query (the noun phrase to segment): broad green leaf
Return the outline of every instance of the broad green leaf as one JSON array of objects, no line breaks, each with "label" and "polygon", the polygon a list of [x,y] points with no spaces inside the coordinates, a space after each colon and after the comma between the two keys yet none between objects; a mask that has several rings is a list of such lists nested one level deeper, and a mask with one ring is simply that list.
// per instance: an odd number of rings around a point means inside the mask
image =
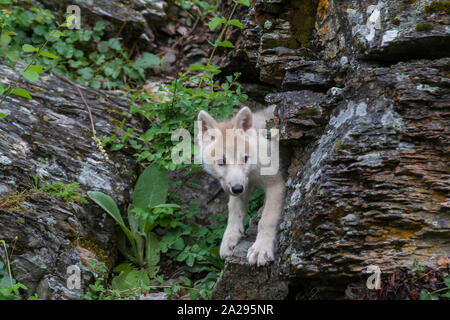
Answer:
[{"label": "broad green leaf", "polygon": [[16,36],[17,34],[17,33],[9,31],[6,31],[1,34],[3,35],[12,36]]},{"label": "broad green leaf", "polygon": [[28,44],[24,44],[22,47],[22,50],[25,52],[36,52],[40,49],[34,47],[34,46]]},{"label": "broad green leaf", "polygon": [[42,66],[38,65],[31,65],[26,69],[28,70],[32,70],[38,73],[39,74],[43,72],[43,70]]},{"label": "broad green leaf", "polygon": [[3,86],[0,84],[0,95],[2,95],[3,94],[5,90]]},{"label": "broad green leaf", "polygon": [[223,17],[214,17],[208,22],[208,26],[211,31],[213,31],[220,25],[224,23],[226,23],[227,20]]},{"label": "broad green leaf", "polygon": [[59,56],[57,56],[51,53],[45,51],[41,51],[40,50],[39,55],[44,56],[51,59],[59,59]]},{"label": "broad green leaf", "polygon": [[446,299],[450,298],[450,291],[446,292],[448,293],[442,294],[443,299],[444,298],[448,298]]},{"label": "broad green leaf", "polygon": [[11,37],[10,36],[5,34],[1,34],[0,39],[0,43],[3,48],[4,48],[10,43],[11,39]]},{"label": "broad green leaf", "polygon": [[180,237],[175,240],[175,241],[172,245],[174,249],[179,250],[183,250],[185,245],[183,238]]},{"label": "broad green leaf", "polygon": [[145,209],[159,205],[164,204],[166,200],[168,189],[168,179],[167,172],[156,165],[151,165],[145,169],[139,177],[133,192],[133,205],[140,208]]},{"label": "broad green leaf", "polygon": [[149,232],[147,235],[146,240],[146,266],[148,267],[157,266],[160,260],[160,249],[159,242],[157,237],[153,232]]},{"label": "broad green leaf", "polygon": [[88,191],[87,193],[89,197],[110,215],[119,225],[133,246],[134,246],[134,237],[130,230],[125,226],[123,219],[120,214],[120,212],[114,200],[109,196],[101,192],[95,191]]},{"label": "broad green leaf", "polygon": [[219,42],[216,42],[216,45],[219,47],[225,47],[234,48],[234,45],[229,41],[223,41]]},{"label": "broad green leaf", "polygon": [[11,94],[15,94],[15,95],[23,97],[28,99],[32,99],[31,95],[29,94],[27,90],[19,88],[16,88],[11,90]]},{"label": "broad green leaf", "polygon": [[249,7],[250,5],[250,4],[249,0],[233,0],[235,3],[245,5],[243,6]]},{"label": "broad green leaf", "polygon": [[49,36],[53,38],[57,39],[63,36],[64,36],[64,34],[58,30],[53,30],[55,31],[51,32]]},{"label": "broad green leaf", "polygon": [[150,280],[145,269],[138,270],[136,269],[129,269],[131,270],[122,271],[118,276],[114,277],[111,284],[113,289],[127,292],[129,289],[134,291],[139,288],[144,288],[150,286]]},{"label": "broad green leaf", "polygon": [[22,76],[28,80],[28,81],[33,82],[38,80],[39,79],[39,75],[36,71],[32,70],[25,70],[27,71],[22,71],[20,72]]},{"label": "broad green leaf", "polygon": [[5,118],[5,114],[0,112],[0,118]]},{"label": "broad green leaf", "polygon": [[240,21],[236,19],[231,19],[229,22],[229,24],[237,27],[241,29],[245,28],[244,27]]},{"label": "broad green leaf", "polygon": [[122,263],[113,268],[113,272],[119,273],[123,271],[128,271],[132,269],[133,268],[131,263]]},{"label": "broad green leaf", "polygon": [[11,48],[5,51],[6,58],[7,56],[11,61],[16,62],[19,60],[20,54],[20,48],[18,47],[11,47]]}]

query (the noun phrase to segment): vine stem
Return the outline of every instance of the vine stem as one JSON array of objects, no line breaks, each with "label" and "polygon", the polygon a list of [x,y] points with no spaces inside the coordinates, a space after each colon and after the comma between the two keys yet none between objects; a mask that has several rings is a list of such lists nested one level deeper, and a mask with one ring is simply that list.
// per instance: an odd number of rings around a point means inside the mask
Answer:
[{"label": "vine stem", "polygon": [[[38,50],[37,54],[35,55],[34,56],[32,60],[26,67],[22,72],[26,72],[30,66],[34,64],[41,51],[45,48],[53,34],[57,31],[59,31],[59,30],[62,25],[59,25],[56,29],[51,32],[46,40],[41,46]],[[20,72],[19,76],[13,84],[12,86],[9,86],[0,102],[0,106],[1,105],[14,89],[17,84],[22,77],[22,75]]]},{"label": "vine stem", "polygon": [[77,89],[78,92],[88,112],[89,119],[91,125],[92,137],[97,147],[102,154],[104,158],[107,162],[109,161],[109,157],[106,151],[103,147],[101,141],[97,136],[97,131],[96,133],[95,125],[91,109],[84,96],[79,86],[68,78],[61,74],[55,71],[53,71],[56,75],[62,78],[68,82]]},{"label": "vine stem", "polygon": [[7,265],[9,275],[10,279],[11,287],[13,284],[13,280],[10,265],[8,254],[8,252],[6,246],[6,242],[4,240],[0,240],[0,243],[2,243],[4,248],[5,254]]},{"label": "vine stem", "polygon": [[[232,17],[233,16],[238,4],[236,3],[235,3],[229,16],[226,23],[221,31],[221,32],[216,40],[216,43],[221,41],[223,36],[224,36],[226,30],[228,29],[229,23],[231,21]],[[218,47],[216,44],[215,44],[209,58],[207,63],[207,67],[210,66],[212,59]],[[200,88],[202,83],[202,79],[200,79],[199,83],[198,88]]]}]

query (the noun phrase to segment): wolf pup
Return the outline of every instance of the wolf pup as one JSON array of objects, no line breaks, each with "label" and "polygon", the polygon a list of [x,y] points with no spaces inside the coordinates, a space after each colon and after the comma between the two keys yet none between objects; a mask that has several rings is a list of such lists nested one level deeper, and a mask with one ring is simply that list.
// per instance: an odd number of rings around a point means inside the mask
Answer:
[{"label": "wolf pup", "polygon": [[199,133],[197,139],[204,169],[219,180],[224,191],[230,195],[228,206],[229,211],[227,226],[220,246],[220,256],[224,258],[231,255],[234,248],[244,234],[244,219],[246,211],[246,206],[250,193],[255,186],[263,189],[265,193],[265,201],[262,215],[258,227],[258,231],[255,243],[249,249],[247,255],[248,262],[260,266],[274,260],[274,248],[278,224],[284,200],[285,190],[285,182],[278,166],[279,154],[277,137],[267,138],[266,121],[273,118],[274,107],[269,107],[263,110],[253,113],[248,107],[244,107],[232,118],[219,123],[205,111],[201,111],[198,115]]}]

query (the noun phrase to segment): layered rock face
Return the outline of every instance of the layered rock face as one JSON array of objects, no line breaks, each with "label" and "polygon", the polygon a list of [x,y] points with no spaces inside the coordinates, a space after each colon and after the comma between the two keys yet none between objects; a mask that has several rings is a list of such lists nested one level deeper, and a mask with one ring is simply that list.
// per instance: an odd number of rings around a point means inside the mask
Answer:
[{"label": "layered rock face", "polygon": [[[41,299],[78,299],[77,289],[69,290],[66,281],[73,271],[68,272],[67,267],[74,265],[82,269],[90,258],[113,265],[116,255],[113,223],[99,207],[82,205],[79,201],[68,202],[41,191],[31,191],[56,182],[69,183],[78,182],[81,188],[80,193],[86,197],[87,190],[97,190],[108,194],[115,199],[121,208],[125,208],[129,200],[129,194],[133,181],[135,164],[131,155],[113,153],[107,162],[93,140],[88,111],[78,90],[71,84],[54,76],[47,76],[32,84],[23,82],[18,85],[28,89],[34,99],[28,100],[12,95],[0,105],[0,109],[6,116],[0,123],[0,196],[9,197],[16,195],[17,201],[3,201],[0,210],[0,236],[8,245],[11,256],[11,268],[16,279],[28,287],[27,296],[37,292]],[[108,93],[85,88],[79,88],[91,109],[98,136],[110,134],[111,130],[127,115],[128,106],[119,94]],[[16,80],[20,73],[2,65],[0,72],[1,83],[5,87]],[[0,254],[4,262],[4,253],[2,249]],[[87,280],[83,278],[83,287]]]},{"label": "layered rock face", "polygon": [[[370,264],[378,266],[383,274],[387,274],[397,267],[410,266],[416,258],[420,264],[436,267],[436,258],[450,256],[450,190],[449,173],[450,49],[450,13],[429,1],[281,1],[256,1],[249,13],[240,48],[254,64],[261,81],[275,86],[275,92],[266,96],[266,103],[277,105],[281,142],[294,150],[287,182],[288,190],[278,244],[278,255],[274,263],[264,268],[249,267],[240,251],[245,250],[245,242],[237,246],[235,257],[227,261],[224,274],[215,288],[214,298],[284,298],[307,292],[309,287],[317,289],[316,297],[343,297],[346,285],[354,281],[365,280],[368,276],[365,272]],[[251,289],[246,281],[248,274],[259,275],[265,281],[253,281]]]}]

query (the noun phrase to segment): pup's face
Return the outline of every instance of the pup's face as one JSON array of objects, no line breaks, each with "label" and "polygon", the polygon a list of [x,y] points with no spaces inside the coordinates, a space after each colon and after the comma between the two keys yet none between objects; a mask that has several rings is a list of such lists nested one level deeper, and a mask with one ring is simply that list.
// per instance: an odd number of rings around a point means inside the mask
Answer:
[{"label": "pup's face", "polygon": [[204,169],[219,180],[224,191],[233,196],[239,196],[245,193],[248,189],[248,181],[251,171],[255,169],[256,165],[256,144],[256,133],[252,126],[252,112],[245,106],[233,119],[219,123],[212,118],[209,114],[204,111],[200,112],[198,118],[201,128],[201,136],[199,139]]}]

